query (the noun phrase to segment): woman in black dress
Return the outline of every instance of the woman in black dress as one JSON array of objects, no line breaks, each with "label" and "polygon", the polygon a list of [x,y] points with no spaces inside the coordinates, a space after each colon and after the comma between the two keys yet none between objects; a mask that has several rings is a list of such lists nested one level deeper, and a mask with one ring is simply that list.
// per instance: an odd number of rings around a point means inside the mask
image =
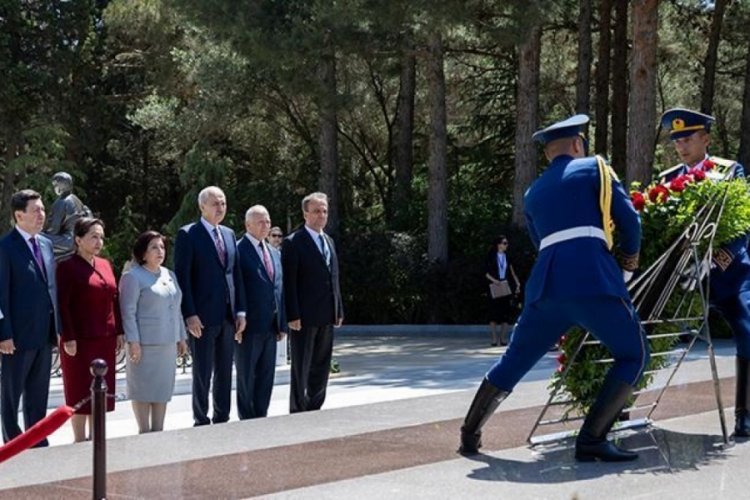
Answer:
[{"label": "woman in black dress", "polygon": [[[496,284],[500,285],[504,281],[509,287],[512,293],[508,295],[493,298],[492,289],[490,293],[490,316],[491,346],[497,346],[499,339],[500,345],[507,345],[510,326],[516,319],[516,313],[514,305],[514,301],[520,290],[520,282],[514,270],[507,257],[508,239],[503,235],[499,235],[493,242],[486,259],[486,277],[490,285]],[[497,326],[500,325],[498,337]]]}]

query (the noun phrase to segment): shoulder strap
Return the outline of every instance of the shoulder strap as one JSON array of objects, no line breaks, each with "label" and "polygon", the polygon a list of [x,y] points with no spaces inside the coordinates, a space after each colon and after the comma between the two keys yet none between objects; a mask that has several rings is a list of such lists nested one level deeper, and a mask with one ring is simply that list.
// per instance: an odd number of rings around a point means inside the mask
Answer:
[{"label": "shoulder strap", "polygon": [[715,156],[711,156],[707,159],[717,165],[728,168],[730,168],[735,166],[737,162],[719,157]]},{"label": "shoulder strap", "polygon": [[613,239],[614,223],[611,218],[612,190],[612,183],[613,177],[617,179],[616,175],[600,155],[596,155],[596,159],[599,172],[600,182],[600,209],[602,213],[602,224],[607,244],[608,249],[612,250],[613,244]]},{"label": "shoulder strap", "polygon": [[679,169],[683,168],[684,164],[681,163],[662,171],[658,173],[659,179],[663,178]]}]

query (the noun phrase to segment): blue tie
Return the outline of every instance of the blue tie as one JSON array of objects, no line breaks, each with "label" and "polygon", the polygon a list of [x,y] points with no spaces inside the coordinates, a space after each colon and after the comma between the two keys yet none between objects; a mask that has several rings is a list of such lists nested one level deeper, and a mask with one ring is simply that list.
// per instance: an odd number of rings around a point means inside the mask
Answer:
[{"label": "blue tie", "polygon": [[327,265],[330,265],[329,261],[329,257],[325,243],[324,237],[321,233],[319,237],[321,252]]}]

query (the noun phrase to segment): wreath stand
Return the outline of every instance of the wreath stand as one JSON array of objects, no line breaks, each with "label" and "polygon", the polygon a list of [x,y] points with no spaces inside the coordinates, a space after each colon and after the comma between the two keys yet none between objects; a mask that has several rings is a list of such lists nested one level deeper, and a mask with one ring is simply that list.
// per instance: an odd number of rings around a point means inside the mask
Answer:
[{"label": "wreath stand", "polygon": [[[652,425],[651,417],[686,357],[699,338],[706,343],[724,445],[730,443],[724,414],[714,349],[708,325],[709,299],[709,276],[714,238],[726,199],[726,192],[721,199],[717,196],[698,211],[693,220],[671,246],[644,272],[629,284],[628,288],[648,339],[670,338],[672,346],[666,350],[651,353],[652,359],[664,357],[667,361],[662,368],[643,372],[652,379],[650,385],[634,393],[635,403],[624,410],[615,430],[633,429]],[[575,347],[572,354],[563,365],[563,372],[558,380],[551,383],[550,395],[527,438],[530,447],[560,441],[576,434],[577,430],[564,429],[569,423],[584,419],[584,415],[575,410],[577,402],[564,391],[564,382],[571,368],[586,347],[600,345],[599,341],[586,332]],[[585,361],[591,363],[613,364],[614,360],[608,354],[602,358]],[[655,380],[665,380],[661,387],[652,388]],[[545,434],[542,430],[558,428]],[[678,337],[683,340],[683,344],[676,343]],[[645,402],[640,399],[652,399]]]}]

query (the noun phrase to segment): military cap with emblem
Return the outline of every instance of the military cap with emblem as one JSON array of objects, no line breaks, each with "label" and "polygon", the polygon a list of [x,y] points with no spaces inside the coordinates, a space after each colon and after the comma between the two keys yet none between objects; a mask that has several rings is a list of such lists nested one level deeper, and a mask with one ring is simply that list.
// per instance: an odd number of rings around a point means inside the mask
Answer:
[{"label": "military cap with emblem", "polygon": [[661,122],[662,128],[669,130],[670,138],[673,140],[689,136],[697,131],[702,130],[710,133],[710,126],[716,119],[712,116],[695,111],[683,108],[673,108],[668,110],[662,115]]}]

